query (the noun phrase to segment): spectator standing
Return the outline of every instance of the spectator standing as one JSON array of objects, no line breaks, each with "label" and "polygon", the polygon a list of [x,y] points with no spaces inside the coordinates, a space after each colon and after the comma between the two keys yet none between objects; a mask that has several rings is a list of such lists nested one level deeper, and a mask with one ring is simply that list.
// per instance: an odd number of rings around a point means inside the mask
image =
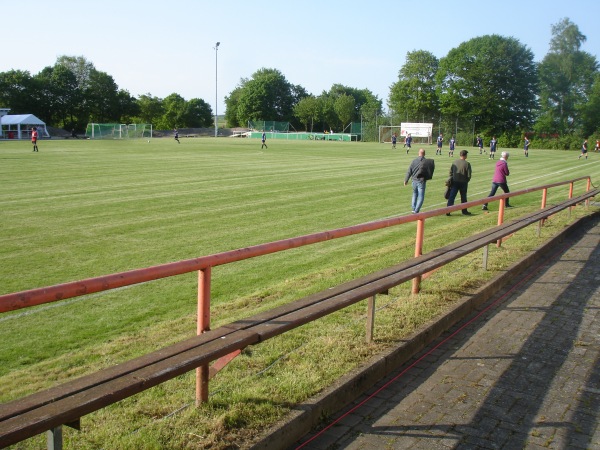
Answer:
[{"label": "spectator standing", "polygon": [[[412,178],[412,200],[411,205],[412,209],[412,213],[418,213],[424,201],[427,179],[433,176],[435,165],[433,160],[426,160],[425,155],[425,150],[421,148],[418,152],[418,157],[412,161],[406,173],[404,182],[404,186],[408,185],[408,181]],[[425,175],[424,167],[427,163],[430,168],[429,175]]]},{"label": "spectator standing", "polygon": [[33,152],[39,152],[38,145],[37,146],[38,134],[37,127],[33,127],[31,131],[31,140],[33,147]]},{"label": "spectator standing", "polygon": [[[492,181],[492,188],[488,197],[493,197],[495,194],[498,188],[502,188],[504,193],[509,193],[509,189],[507,183],[507,178],[510,174],[507,162],[509,156],[509,152],[502,152],[499,160],[496,164],[494,173]],[[505,204],[506,207],[513,207],[509,204],[509,200],[507,197]],[[488,210],[487,202],[482,208],[484,210]]]},{"label": "spectator standing", "polygon": [[[452,180],[447,206],[452,206],[454,204],[456,196],[460,191],[461,203],[467,203],[467,194],[468,184],[472,175],[472,169],[470,164],[467,160],[468,150],[461,150],[459,154],[460,158],[452,163],[449,174]],[[471,215],[467,208],[462,210],[462,215]],[[449,216],[452,214],[448,213],[445,215]]]}]

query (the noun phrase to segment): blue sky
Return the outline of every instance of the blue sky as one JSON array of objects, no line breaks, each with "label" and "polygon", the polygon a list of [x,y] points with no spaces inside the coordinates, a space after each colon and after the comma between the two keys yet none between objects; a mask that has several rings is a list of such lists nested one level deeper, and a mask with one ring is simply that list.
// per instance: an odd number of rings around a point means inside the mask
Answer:
[{"label": "blue sky", "polygon": [[[588,39],[581,48],[600,59],[600,3],[596,0],[513,0],[493,1],[471,0],[412,2],[401,0],[360,1],[306,0],[301,2],[204,0],[139,1],[135,0],[29,0],[26,9],[4,10],[1,30],[4,41],[3,56],[0,60],[0,72],[16,69],[37,73],[47,66],[52,66],[60,55],[83,56],[98,69],[112,75],[119,87],[136,96],[147,93],[162,98],[176,92],[186,99],[202,98],[221,114],[225,112],[224,99],[238,84],[241,78],[250,78],[255,71],[263,67],[278,69],[290,83],[303,86],[310,93],[318,95],[337,83],[360,89],[368,88],[383,101],[385,109],[390,86],[394,83],[409,51],[426,50],[441,59],[453,48],[472,38],[489,34],[513,37],[532,50],[536,61],[541,61],[548,51],[552,26],[567,16]],[[216,41],[221,43],[217,55],[214,49]],[[217,56],[217,77],[215,86],[215,60]]]}]

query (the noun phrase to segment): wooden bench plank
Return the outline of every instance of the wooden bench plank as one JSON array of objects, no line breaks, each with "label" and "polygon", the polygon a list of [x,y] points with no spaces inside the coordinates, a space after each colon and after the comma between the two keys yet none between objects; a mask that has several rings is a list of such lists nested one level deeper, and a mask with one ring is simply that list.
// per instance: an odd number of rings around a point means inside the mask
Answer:
[{"label": "wooden bench plank", "polygon": [[218,339],[209,341],[180,353],[146,366],[85,390],[0,422],[0,447],[11,445],[29,437],[36,435],[63,424],[71,422],[85,415],[150,388],[219,358],[240,348],[259,342],[259,336],[254,332],[241,330]]}]

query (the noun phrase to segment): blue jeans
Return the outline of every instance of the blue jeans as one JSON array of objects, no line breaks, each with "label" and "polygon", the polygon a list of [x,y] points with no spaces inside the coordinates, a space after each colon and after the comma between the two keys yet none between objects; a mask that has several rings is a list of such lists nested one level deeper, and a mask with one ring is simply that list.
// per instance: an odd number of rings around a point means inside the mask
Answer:
[{"label": "blue jeans", "polygon": [[426,182],[421,180],[417,180],[413,179],[412,184],[413,191],[412,198],[412,210],[414,213],[418,213],[424,201],[424,198],[426,186]]},{"label": "blue jeans", "polygon": [[[492,182],[492,188],[488,197],[493,197],[498,189],[498,187],[502,189],[504,193],[509,193],[509,189],[507,183],[500,183]],[[509,207],[509,200],[508,197],[505,201],[505,206]],[[483,206],[487,207],[487,203]]]}]

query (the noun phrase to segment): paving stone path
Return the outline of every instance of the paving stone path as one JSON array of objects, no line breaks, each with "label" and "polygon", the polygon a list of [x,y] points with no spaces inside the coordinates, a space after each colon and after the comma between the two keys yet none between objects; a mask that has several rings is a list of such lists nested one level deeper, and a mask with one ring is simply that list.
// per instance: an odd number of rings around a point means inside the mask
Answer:
[{"label": "paving stone path", "polygon": [[400,370],[392,374],[331,420],[322,430],[304,438],[292,448],[316,449],[600,449],[600,220],[596,219],[584,231],[557,246],[554,255],[532,268],[466,320],[456,326]]}]

